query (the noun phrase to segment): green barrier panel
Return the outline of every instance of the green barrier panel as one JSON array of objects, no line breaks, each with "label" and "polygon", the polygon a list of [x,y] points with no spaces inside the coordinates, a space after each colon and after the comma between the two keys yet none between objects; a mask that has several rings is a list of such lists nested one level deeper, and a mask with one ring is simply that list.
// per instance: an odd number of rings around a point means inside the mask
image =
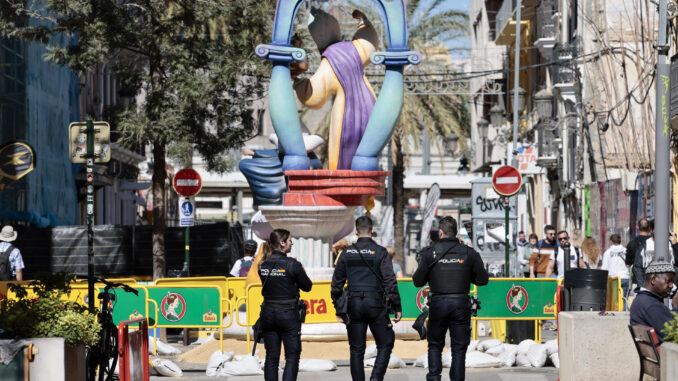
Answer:
[{"label": "green barrier panel", "polygon": [[149,317],[148,308],[146,301],[148,298],[148,291],[142,287],[137,287],[138,295],[130,292],[126,292],[121,289],[110,290],[115,294],[116,298],[113,307],[113,320],[116,327],[122,321],[129,320],[141,317],[147,317],[149,322],[149,326],[153,326],[155,322],[155,318],[153,314]]},{"label": "green barrier panel", "polygon": [[556,314],[555,295],[558,284],[558,279],[492,278],[487,286],[477,287],[477,294],[481,304],[477,319],[483,320],[494,319],[517,320],[543,320],[554,319]]},{"label": "green barrier panel", "polygon": [[220,319],[222,311],[222,304],[220,288],[215,286],[211,287],[151,287],[147,287],[149,299],[154,300],[157,304],[157,327],[171,327],[194,328],[212,327],[217,328],[221,325]]}]

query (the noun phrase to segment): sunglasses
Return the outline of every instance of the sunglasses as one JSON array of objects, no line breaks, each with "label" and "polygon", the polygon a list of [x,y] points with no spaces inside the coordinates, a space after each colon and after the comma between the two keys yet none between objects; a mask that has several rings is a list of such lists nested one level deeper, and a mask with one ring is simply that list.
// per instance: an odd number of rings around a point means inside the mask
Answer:
[{"label": "sunglasses", "polygon": [[565,241],[569,240],[569,237],[559,237],[558,240],[561,241]]}]

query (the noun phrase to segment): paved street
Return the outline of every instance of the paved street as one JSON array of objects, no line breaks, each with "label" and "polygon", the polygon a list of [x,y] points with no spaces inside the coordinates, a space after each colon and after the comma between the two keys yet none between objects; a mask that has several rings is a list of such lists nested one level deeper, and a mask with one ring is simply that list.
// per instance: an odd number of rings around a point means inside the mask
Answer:
[{"label": "paved street", "polygon": [[[474,369],[466,368],[466,379],[472,381],[507,381],[511,380],[530,381],[554,381],[558,379],[558,369],[551,367],[542,368],[490,368]],[[207,377],[204,371],[204,364],[193,364],[183,363],[179,365],[185,370],[183,379],[199,381],[229,380],[238,381],[250,381],[263,379],[262,375],[255,376]],[[351,379],[350,372],[347,361],[337,361],[338,369],[332,372],[325,372],[299,373],[298,380],[304,380],[343,381]],[[395,381],[423,380],[427,369],[413,367],[410,360],[406,369],[389,369],[384,380]],[[167,377],[156,377],[152,376],[150,380],[167,380]],[[445,368],[443,380],[446,380],[449,369]],[[366,378],[368,378],[372,368],[366,368]]]}]

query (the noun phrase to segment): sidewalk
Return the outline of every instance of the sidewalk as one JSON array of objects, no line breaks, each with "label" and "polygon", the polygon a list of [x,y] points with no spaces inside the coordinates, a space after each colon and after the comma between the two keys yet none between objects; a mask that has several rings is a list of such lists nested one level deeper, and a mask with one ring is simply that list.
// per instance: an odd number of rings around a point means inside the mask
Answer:
[{"label": "sidewalk", "polygon": [[[558,369],[551,367],[543,368],[466,368],[466,380],[475,381],[556,381],[559,376]],[[229,380],[234,381],[247,381],[262,380],[264,375],[252,376],[206,377],[203,364],[177,363],[184,371],[184,380],[203,381]],[[299,373],[298,381],[316,381],[320,379],[324,381],[343,381],[351,379],[350,370],[347,361],[337,361],[338,369],[332,372],[315,372]],[[425,378],[426,369],[412,366],[412,361],[407,361],[408,368],[401,369],[388,369],[384,380],[393,381],[419,381]],[[166,377],[151,376],[151,380],[159,381],[171,379]],[[445,367],[442,378],[447,381],[449,369]],[[366,368],[366,379],[368,379],[372,368]],[[282,378],[282,372],[279,377]]]}]

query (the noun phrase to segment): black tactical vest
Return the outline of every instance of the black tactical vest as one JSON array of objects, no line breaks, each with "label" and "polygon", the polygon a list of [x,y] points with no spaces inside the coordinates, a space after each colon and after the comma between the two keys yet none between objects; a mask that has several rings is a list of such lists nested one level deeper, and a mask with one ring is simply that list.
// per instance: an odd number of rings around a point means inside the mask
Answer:
[{"label": "black tactical vest", "polygon": [[472,264],[470,263],[469,256],[470,249],[466,246],[459,243],[453,243],[446,242],[442,243],[436,243],[434,247],[434,261],[444,255],[432,268],[429,275],[429,285],[433,294],[468,294],[470,290],[470,284],[472,277]]},{"label": "black tactical vest", "polygon": [[[264,298],[264,302],[295,302],[299,297],[299,289],[295,281],[288,273],[288,263],[292,260],[288,258],[275,255],[262,263],[259,272],[262,283],[266,282],[262,290],[262,294]],[[272,271],[270,276],[267,275]]]},{"label": "black tactical vest", "polygon": [[[379,264],[377,258],[377,249],[376,245],[359,245],[355,244],[350,246],[342,253],[345,257],[347,280],[347,287],[348,291],[361,291],[378,292],[382,290],[379,286],[379,281],[372,270],[378,274],[380,274]],[[359,251],[364,259],[361,259]],[[372,267],[371,271],[368,266]]]}]

